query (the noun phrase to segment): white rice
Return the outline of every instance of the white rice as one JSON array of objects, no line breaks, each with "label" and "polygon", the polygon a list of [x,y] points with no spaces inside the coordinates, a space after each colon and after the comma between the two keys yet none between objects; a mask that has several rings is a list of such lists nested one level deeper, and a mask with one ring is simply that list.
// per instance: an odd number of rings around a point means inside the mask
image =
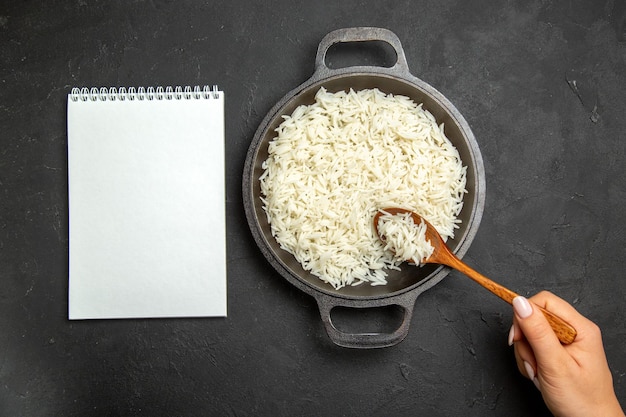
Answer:
[{"label": "white rice", "polygon": [[276,130],[277,135],[269,144],[269,156],[262,166],[264,171],[260,178],[262,200],[273,235],[282,248],[292,254],[305,269],[336,288],[368,282],[372,285],[386,285],[387,269],[397,269],[401,261],[378,240],[372,222],[375,213],[383,207],[400,207],[415,211],[432,224],[445,239],[453,236],[459,222],[457,217],[462,208],[466,181],[466,168],[462,164],[458,152],[445,136],[443,125],[438,126],[434,117],[408,97],[381,93],[378,89],[330,93],[322,87],[316,95],[314,104],[297,108]]},{"label": "white rice", "polygon": [[377,225],[379,233],[383,238],[385,245],[383,249],[392,251],[397,259],[404,261],[410,261],[416,264],[420,264],[432,255],[434,249],[430,242],[426,239],[426,231],[427,227],[423,221],[417,226],[409,213],[395,214],[384,213],[379,219]]}]

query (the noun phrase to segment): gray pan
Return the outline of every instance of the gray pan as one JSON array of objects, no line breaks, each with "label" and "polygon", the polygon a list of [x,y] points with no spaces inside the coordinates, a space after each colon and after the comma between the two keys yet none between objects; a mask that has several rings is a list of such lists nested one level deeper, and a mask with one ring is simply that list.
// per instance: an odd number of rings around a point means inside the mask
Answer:
[{"label": "gray pan", "polygon": [[[376,88],[384,92],[408,96],[432,113],[439,123],[445,123],[445,134],[458,150],[463,163],[467,168],[467,192],[464,198],[464,205],[459,217],[462,222],[453,239],[447,243],[457,256],[462,257],[467,251],[478,229],[484,207],[485,193],[485,176],[482,158],[473,134],[464,118],[444,96],[428,84],[410,74],[404,52],[399,39],[392,31],[379,28],[360,27],[336,30],[325,36],[318,47],[313,76],[282,98],[268,113],[257,130],[248,150],[243,175],[243,191],[244,207],[251,232],[262,253],[279,274],[296,287],[315,298],[328,336],[336,345],[354,348],[376,348],[392,346],[403,340],[408,332],[416,299],[423,292],[441,281],[451,271],[447,267],[429,265],[418,268],[404,265],[401,271],[389,271],[388,284],[384,286],[358,285],[337,290],[302,268],[292,255],[280,248],[273,236],[262,206],[259,179],[262,172],[262,163],[268,158],[268,144],[275,136],[275,130],[282,121],[282,116],[291,114],[298,106],[312,104],[319,88],[324,87],[330,92]],[[389,333],[348,333],[337,328],[331,318],[331,310],[337,306],[357,309],[393,306],[402,307],[402,320],[398,327]],[[326,64],[326,55],[330,47],[338,43],[362,42],[381,41],[388,43],[396,51],[397,61],[392,67],[365,66],[331,69]]]}]

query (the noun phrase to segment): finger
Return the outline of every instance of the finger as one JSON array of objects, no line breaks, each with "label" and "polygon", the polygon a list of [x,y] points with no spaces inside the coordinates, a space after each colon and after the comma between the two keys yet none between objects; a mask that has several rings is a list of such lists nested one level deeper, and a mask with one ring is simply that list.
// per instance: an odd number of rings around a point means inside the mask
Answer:
[{"label": "finger", "polygon": [[524,340],[524,336],[519,326],[516,322],[516,320],[514,316],[513,322],[509,331],[508,338],[508,342],[509,346],[511,346],[516,342],[522,340]]},{"label": "finger", "polygon": [[508,345],[511,346],[512,346],[515,341],[515,323],[513,323],[510,328],[508,335]]},{"label": "finger", "polygon": [[522,375],[532,380],[537,373],[536,370],[537,369],[536,360],[533,352],[530,346],[527,341],[523,340],[515,343],[514,346],[514,350],[515,358],[518,369]]},{"label": "finger", "polygon": [[591,321],[579,313],[571,304],[559,297],[547,291],[543,291],[529,298],[530,301],[557,315],[576,329],[577,333],[576,341],[579,341],[587,337],[592,333],[597,332],[597,326]]},{"label": "finger", "polygon": [[513,301],[516,322],[528,343],[532,349],[538,362],[542,364],[542,360],[551,360],[555,357],[562,356],[565,352],[549,323],[545,317],[535,305],[524,297],[518,296]]},{"label": "finger", "polygon": [[532,381],[536,388],[540,391],[542,391],[541,384],[538,377],[538,365],[532,349],[528,342],[525,339],[520,341],[516,342],[514,347],[516,362],[518,369],[522,375]]},{"label": "finger", "polygon": [[[549,311],[557,315],[570,324],[575,327],[579,327],[583,328],[589,326],[590,321],[583,316],[573,307],[569,303],[550,292],[546,291],[543,291],[527,299],[528,300]],[[513,328],[509,335],[509,342],[514,342],[523,339],[523,335],[521,330],[514,319]]]}]

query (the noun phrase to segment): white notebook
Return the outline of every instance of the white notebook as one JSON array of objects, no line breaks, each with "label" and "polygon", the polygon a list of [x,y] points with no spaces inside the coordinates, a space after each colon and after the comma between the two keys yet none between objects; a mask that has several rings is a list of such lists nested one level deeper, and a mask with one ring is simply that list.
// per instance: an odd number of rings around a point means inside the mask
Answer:
[{"label": "white notebook", "polygon": [[69,282],[69,319],[180,317],[226,316],[225,170],[224,155],[224,93],[215,87],[101,89],[74,88],[68,96]]}]

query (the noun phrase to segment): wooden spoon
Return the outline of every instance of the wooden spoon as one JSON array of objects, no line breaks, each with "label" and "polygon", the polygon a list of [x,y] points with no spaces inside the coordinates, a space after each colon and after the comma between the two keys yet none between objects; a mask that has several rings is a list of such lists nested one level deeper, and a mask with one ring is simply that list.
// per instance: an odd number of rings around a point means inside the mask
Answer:
[{"label": "wooden spoon", "polygon": [[[409,210],[398,208],[385,208],[376,213],[374,220],[374,226],[380,239],[384,241],[386,238],[379,233],[378,226],[380,217],[386,213],[393,215],[399,215],[409,213],[412,217],[414,223],[418,225],[423,222],[426,226],[426,238],[434,248],[432,255],[428,258],[424,259],[419,262],[411,261],[416,264],[424,264],[428,263],[445,265],[461,272],[494,294],[510,304],[518,294],[487,278],[471,268],[454,255],[447,246],[435,228],[427,221],[417,214]],[[572,326],[556,315],[541,307],[537,306],[540,309],[547,319],[559,340],[563,344],[569,344],[573,342],[577,334],[576,330]]]}]

